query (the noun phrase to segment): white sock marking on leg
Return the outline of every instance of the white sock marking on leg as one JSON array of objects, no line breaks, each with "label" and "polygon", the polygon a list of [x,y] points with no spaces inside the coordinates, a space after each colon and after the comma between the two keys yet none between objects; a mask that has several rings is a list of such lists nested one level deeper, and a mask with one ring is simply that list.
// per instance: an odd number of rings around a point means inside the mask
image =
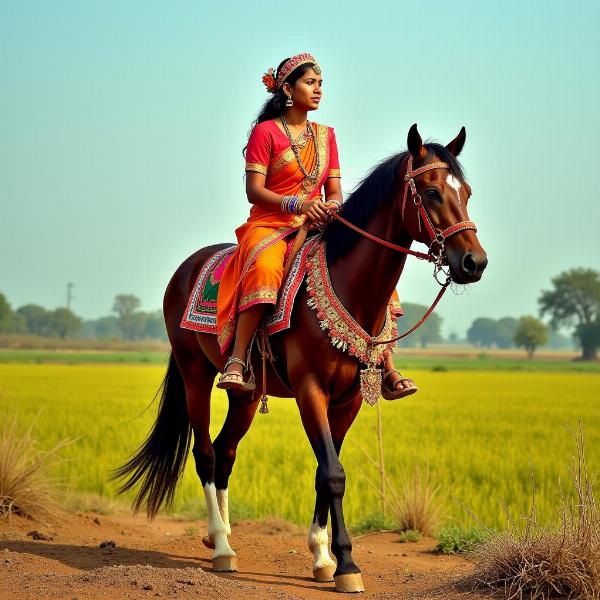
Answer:
[{"label": "white sock marking on leg", "polygon": [[213,559],[222,556],[235,556],[235,553],[228,543],[227,536],[227,530],[226,525],[220,513],[217,498],[216,488],[214,483],[209,483],[204,486],[205,499],[207,504],[208,522],[208,535],[213,540],[215,547],[213,554]]},{"label": "white sock marking on leg", "polygon": [[313,522],[310,528],[308,536],[308,543],[309,549],[313,554],[313,571],[319,568],[330,566],[335,566],[335,563],[329,554],[328,545],[328,535],[326,527],[321,527],[316,523]]},{"label": "white sock marking on leg", "polygon": [[221,516],[225,524],[226,528],[227,535],[230,536],[231,534],[231,530],[229,518],[228,499],[228,489],[226,488],[223,490],[218,490],[216,491],[219,510]]}]

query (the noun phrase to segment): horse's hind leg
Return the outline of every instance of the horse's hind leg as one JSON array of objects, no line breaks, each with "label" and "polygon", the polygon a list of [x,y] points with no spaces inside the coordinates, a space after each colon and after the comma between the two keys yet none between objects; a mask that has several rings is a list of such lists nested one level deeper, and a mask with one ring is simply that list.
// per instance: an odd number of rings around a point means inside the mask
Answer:
[{"label": "horse's hind leg", "polygon": [[203,354],[199,352],[191,357],[187,355],[180,365],[185,384],[188,415],[194,435],[194,442],[192,450],[195,461],[196,471],[202,483],[207,507],[208,527],[208,534],[215,544],[212,559],[214,571],[237,571],[237,561],[235,553],[229,544],[227,537],[227,527],[222,517],[219,509],[215,481],[215,452],[209,435],[210,413],[210,399],[213,383],[217,370]]},{"label": "horse's hind leg", "polygon": [[[213,444],[215,452],[215,479],[216,491],[220,514],[226,526],[228,536],[232,533],[229,522],[228,497],[228,483],[236,457],[237,447],[239,443],[248,430],[254,417],[259,400],[258,394],[236,392],[228,390],[229,407],[225,421],[221,430]],[[202,540],[207,547],[214,547],[214,541],[209,534]]]}]

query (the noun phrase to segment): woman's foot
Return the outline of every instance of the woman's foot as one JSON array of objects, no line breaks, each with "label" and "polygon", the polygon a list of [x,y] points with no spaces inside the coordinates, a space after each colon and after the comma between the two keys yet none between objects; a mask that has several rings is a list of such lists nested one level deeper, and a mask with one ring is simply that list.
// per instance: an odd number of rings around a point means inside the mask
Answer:
[{"label": "woman's foot", "polygon": [[241,359],[234,357],[230,357],[225,365],[223,374],[220,377],[216,387],[222,389],[235,389],[245,391],[250,391],[255,390],[256,386],[252,372],[249,376],[248,381],[244,381],[244,373],[246,370],[246,363]]},{"label": "woman's foot", "polygon": [[395,369],[389,369],[384,372],[382,384],[382,395],[385,400],[393,400],[414,394],[418,389],[412,380],[412,379],[402,376],[400,372]]}]

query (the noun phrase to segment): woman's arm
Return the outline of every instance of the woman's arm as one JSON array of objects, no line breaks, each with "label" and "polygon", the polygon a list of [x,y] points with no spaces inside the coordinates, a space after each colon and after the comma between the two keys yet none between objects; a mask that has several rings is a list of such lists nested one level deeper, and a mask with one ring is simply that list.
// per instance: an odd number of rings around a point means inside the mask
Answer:
[{"label": "woman's arm", "polygon": [[326,202],[333,201],[339,202],[341,204],[343,201],[343,197],[341,187],[341,179],[338,177],[331,177],[326,180],[324,185]]},{"label": "woman's arm", "polygon": [[[257,205],[268,210],[280,210],[283,196],[275,193],[265,188],[265,184],[266,176],[259,172],[248,171],[246,174],[246,192],[248,200],[251,204]],[[304,200],[301,209],[301,214],[307,215],[309,219],[319,226],[327,222],[328,215],[324,203],[320,197]]]}]

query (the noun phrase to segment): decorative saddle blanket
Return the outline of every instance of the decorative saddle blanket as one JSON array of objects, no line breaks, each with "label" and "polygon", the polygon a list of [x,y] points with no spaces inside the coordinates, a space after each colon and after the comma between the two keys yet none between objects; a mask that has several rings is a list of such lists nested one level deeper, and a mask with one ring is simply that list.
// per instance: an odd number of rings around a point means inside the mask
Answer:
[{"label": "decorative saddle blanket", "polygon": [[[210,257],[200,271],[189,298],[180,326],[194,331],[213,334],[217,334],[217,300],[220,281],[225,268],[237,246],[231,247],[218,251]],[[295,299],[305,276],[307,259],[310,251],[318,240],[318,236],[308,240],[298,252],[292,264],[288,275],[282,286],[277,303],[273,311],[266,319],[266,334],[271,335],[289,328]]]}]

